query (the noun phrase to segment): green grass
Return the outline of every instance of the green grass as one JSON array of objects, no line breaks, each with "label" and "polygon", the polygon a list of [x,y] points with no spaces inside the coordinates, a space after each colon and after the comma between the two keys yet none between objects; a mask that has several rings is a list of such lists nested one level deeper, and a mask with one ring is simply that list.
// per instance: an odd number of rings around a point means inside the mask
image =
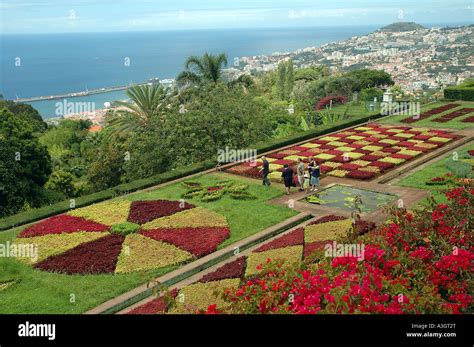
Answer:
[{"label": "green grass", "polygon": [[401,124],[406,126],[419,127],[424,127],[458,129],[463,129],[473,127],[474,125],[473,123],[465,123],[460,121],[473,115],[472,113],[467,115],[462,116],[454,119],[446,123],[441,123],[432,121],[433,119],[441,117],[443,115],[453,112],[462,108],[474,108],[474,102],[458,101],[451,102],[437,102],[426,105],[421,107],[421,113],[429,110],[435,108],[445,105],[449,103],[453,103],[460,104],[461,106],[446,111],[422,120],[408,124],[400,121],[410,116],[404,115],[397,115],[387,118],[380,120],[380,123],[395,124]]},{"label": "green grass", "polygon": [[355,104],[349,103],[344,105],[340,105],[336,106],[331,109],[331,112],[338,114],[345,114],[352,119],[352,118],[356,118],[369,116],[376,115],[380,113],[380,109],[377,107],[372,111],[367,110],[366,106],[364,102],[359,103],[361,104]]},{"label": "green grass", "polygon": [[[13,258],[0,258],[0,283],[14,280],[14,284],[5,289],[0,289],[0,313],[46,313],[74,314],[81,313],[140,285],[155,277],[162,275],[177,268],[173,267],[159,269],[152,272],[116,275],[64,275],[45,272],[36,270],[29,266],[18,262]],[[249,192],[257,196],[257,200],[234,200],[226,196],[219,200],[214,202],[205,203],[189,199],[190,203],[208,208],[225,216],[230,226],[232,236],[219,247],[224,247],[291,217],[298,213],[286,207],[268,204],[267,201],[283,195],[283,189],[279,187],[266,188],[248,179],[232,176],[233,181],[244,182],[250,185]],[[180,199],[185,190],[179,182],[160,189],[128,196],[130,200]],[[231,177],[224,174],[209,174],[191,180],[211,185],[222,179]],[[5,243],[13,240],[23,227],[0,233],[0,243]],[[74,304],[70,300],[72,295],[76,298]]]},{"label": "green grass", "polygon": [[[442,192],[448,188],[448,185],[434,186],[425,184],[433,178],[442,176],[448,173],[451,173],[445,165],[447,161],[451,159],[451,153],[449,155],[430,165],[400,180],[396,185],[405,187],[409,187],[427,190],[429,190],[434,198],[441,203],[446,202],[446,198]],[[470,143],[456,150],[460,159],[469,156],[466,151],[474,149],[474,144]],[[426,199],[421,202],[421,204],[426,204]]]}]

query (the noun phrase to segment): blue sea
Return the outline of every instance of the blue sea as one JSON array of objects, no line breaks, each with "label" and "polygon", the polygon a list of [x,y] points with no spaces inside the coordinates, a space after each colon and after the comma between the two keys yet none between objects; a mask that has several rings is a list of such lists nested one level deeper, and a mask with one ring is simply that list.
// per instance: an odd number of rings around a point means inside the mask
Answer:
[{"label": "blue sea", "polygon": [[[213,53],[227,53],[230,65],[235,57],[266,54],[278,51],[290,51],[310,46],[319,46],[325,43],[346,39],[355,35],[365,35],[379,28],[374,26],[319,27],[299,28],[179,31],[110,33],[59,34],[39,35],[0,35],[2,53],[0,59],[1,70],[0,93],[8,99],[55,95],[143,82],[155,77],[160,79],[173,78],[183,69],[185,59],[191,55],[200,55],[206,52]],[[89,101],[102,106],[104,102],[124,99],[124,90],[78,98],[73,101]],[[45,118],[53,117],[56,103],[63,100],[51,100],[31,103]]]}]

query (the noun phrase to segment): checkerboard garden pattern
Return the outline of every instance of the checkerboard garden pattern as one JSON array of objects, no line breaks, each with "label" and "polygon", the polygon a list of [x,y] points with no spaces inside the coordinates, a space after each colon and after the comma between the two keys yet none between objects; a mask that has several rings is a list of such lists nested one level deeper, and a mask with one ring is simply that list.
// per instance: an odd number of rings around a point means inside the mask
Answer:
[{"label": "checkerboard garden pattern", "polygon": [[[372,123],[367,125],[352,128],[315,139],[303,144],[269,154],[267,158],[270,163],[270,171],[269,178],[276,181],[280,179],[284,164],[295,165],[301,157],[306,164],[313,158],[317,159],[321,164],[322,173],[332,176],[363,180],[371,179],[395,167],[443,146],[459,137],[447,131],[434,129],[387,125]],[[239,175],[256,178],[260,177],[259,171],[262,164],[261,159],[256,162],[245,162],[229,168],[227,172]]]}]

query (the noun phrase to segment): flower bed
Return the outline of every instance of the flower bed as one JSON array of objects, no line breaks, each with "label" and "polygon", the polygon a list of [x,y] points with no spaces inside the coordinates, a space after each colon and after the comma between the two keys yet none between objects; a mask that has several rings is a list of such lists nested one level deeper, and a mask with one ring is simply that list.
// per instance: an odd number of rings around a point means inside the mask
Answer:
[{"label": "flower bed", "polygon": [[[74,274],[124,273],[153,270],[178,265],[211,253],[231,235],[225,217],[212,211],[183,202],[163,200],[133,202],[122,200],[101,203],[72,211],[68,214],[53,217],[27,228],[20,233],[14,244],[36,244],[38,248],[38,259],[20,258],[20,261],[26,262],[43,271]],[[124,207],[128,207],[126,214]]]},{"label": "flower bed", "polygon": [[452,104],[447,104],[437,108],[432,109],[423,113],[418,116],[413,116],[403,119],[402,122],[407,123],[413,123],[433,116],[434,115],[445,112],[446,111],[460,106],[460,104],[450,103]]},{"label": "flower bed", "polygon": [[474,123],[474,116],[469,116],[471,117],[468,117],[464,119],[461,120],[461,122],[468,123]]},{"label": "flower bed", "polygon": [[468,114],[474,112],[474,108],[462,108],[462,109],[446,114],[438,118],[433,119],[433,121],[437,122],[444,123],[451,121],[451,120]]},{"label": "flower bed", "polygon": [[[323,172],[333,176],[364,180],[372,178],[394,167],[442,146],[456,138],[457,136],[445,131],[422,128],[417,128],[377,124],[369,124],[366,126],[353,128],[309,141],[303,145],[270,154],[266,157],[277,159],[269,166],[272,172],[269,177],[273,180],[280,181],[282,176],[274,173],[281,170],[281,165],[286,164],[296,166],[299,158],[303,158],[306,164],[312,157],[319,161]],[[258,171],[262,163],[258,162],[256,167],[251,168],[242,164],[230,168],[227,172],[250,177],[261,177],[252,174],[252,170]],[[380,171],[370,168],[366,170],[360,170],[361,166],[379,167]],[[393,166],[380,164],[387,163],[394,164]],[[360,172],[371,172],[375,175],[368,174]],[[341,166],[336,164],[352,164]],[[357,171],[351,175],[351,171]]]}]

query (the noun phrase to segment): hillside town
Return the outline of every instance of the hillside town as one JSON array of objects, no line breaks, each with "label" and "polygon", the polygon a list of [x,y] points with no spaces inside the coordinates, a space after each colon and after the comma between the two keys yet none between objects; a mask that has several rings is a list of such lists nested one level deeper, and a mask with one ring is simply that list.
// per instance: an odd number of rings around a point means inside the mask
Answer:
[{"label": "hillside town", "polygon": [[325,44],[320,47],[309,47],[290,52],[276,52],[269,55],[235,58],[232,73],[239,75],[244,73],[253,74],[276,69],[280,61],[292,59],[296,68],[301,68],[324,64],[336,71],[344,71],[362,68],[368,68],[382,70],[390,74],[396,83],[403,89],[410,92],[433,90],[460,83],[474,74],[474,55],[472,49],[474,41],[474,25],[452,28],[423,28],[407,31],[394,31],[378,30],[368,35],[362,36],[355,36],[347,40]]}]

